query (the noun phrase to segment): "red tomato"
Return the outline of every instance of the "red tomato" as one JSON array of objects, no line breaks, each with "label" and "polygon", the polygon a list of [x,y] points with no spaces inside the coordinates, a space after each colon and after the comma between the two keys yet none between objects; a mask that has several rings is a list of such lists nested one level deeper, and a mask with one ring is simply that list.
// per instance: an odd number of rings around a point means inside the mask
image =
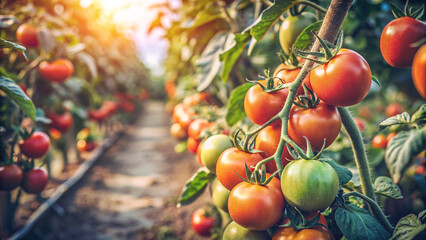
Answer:
[{"label": "red tomato", "polygon": [[339,134],[342,125],[340,115],[336,107],[328,105],[321,101],[318,105],[313,108],[307,109],[300,108],[295,105],[292,108],[290,112],[289,119],[288,132],[291,139],[299,146],[306,149],[306,140],[304,136],[308,138],[313,150],[320,151],[324,143],[324,139],[326,139],[325,148],[332,144]]},{"label": "red tomato", "polygon": [[129,101],[125,100],[127,101],[121,101],[119,104],[120,110],[121,108],[124,112],[128,113],[130,113],[134,112],[135,108],[135,106],[133,102]]},{"label": "red tomato", "polygon": [[402,17],[393,20],[386,25],[382,32],[380,40],[380,46],[381,52],[384,58],[389,65],[399,68],[410,67],[412,64],[415,54],[419,47],[413,47],[412,44],[417,42],[426,36],[426,24],[423,22],[410,17]]},{"label": "red tomato", "polygon": [[113,114],[117,111],[118,107],[118,104],[116,102],[107,100],[105,101],[104,101],[101,107],[103,109],[105,109],[108,113],[108,115],[112,115]]},{"label": "red tomato", "polygon": [[38,194],[42,192],[46,186],[48,181],[48,176],[47,174],[44,170],[37,168],[24,173],[23,180],[21,186],[24,191],[28,193]]},{"label": "red tomato", "polygon": [[364,58],[356,52],[348,49],[341,49],[336,56],[327,63],[313,69],[310,75],[310,80],[313,90],[321,100],[330,105],[337,106],[349,106],[357,104],[364,99],[367,95],[371,86],[372,76],[370,68],[368,64]]},{"label": "red tomato", "polygon": [[39,66],[39,71],[43,78],[51,82],[57,83],[61,83],[65,82],[68,78],[72,76],[74,69],[73,65],[70,60],[64,59],[59,59],[50,63],[46,61],[41,62]]},{"label": "red tomato", "polygon": [[260,231],[268,229],[275,225],[281,218],[284,212],[285,200],[282,192],[280,188],[280,182],[277,178],[273,178],[271,182],[264,186],[245,182],[241,182],[233,188],[229,196],[228,203],[228,210],[232,219],[241,226],[251,230]]},{"label": "red tomato", "polygon": [[217,162],[216,169],[216,174],[218,179],[228,190],[232,190],[238,183],[242,182],[238,175],[246,179],[245,163],[249,168],[252,173],[254,169],[251,167],[255,167],[257,163],[263,159],[262,154],[258,153],[249,153],[238,150],[235,146],[224,151],[220,156]]},{"label": "red tomato", "polygon": [[198,235],[205,236],[210,236],[212,232],[212,228],[214,227],[214,218],[212,217],[205,216],[206,212],[204,209],[200,208],[195,211],[192,216],[191,223],[192,228]]},{"label": "red tomato", "polygon": [[[280,79],[284,83],[290,83],[294,81],[297,77],[301,70],[301,68],[297,68],[289,70],[286,70],[290,67],[282,63],[275,69],[275,70],[273,74],[274,79],[276,78]],[[301,85],[298,90],[297,95],[301,95],[304,94],[303,84],[305,84],[312,91],[312,87],[310,81],[310,74],[308,74],[303,81]]]},{"label": "red tomato", "polygon": [[87,110],[88,116],[91,119],[100,123],[104,121],[108,118],[109,114],[109,110],[101,107],[102,108],[96,109],[89,109]]},{"label": "red tomato", "polygon": [[386,149],[387,145],[388,142],[386,137],[382,134],[379,134],[375,136],[372,141],[372,146],[375,148],[379,148]]},{"label": "red tomato", "polygon": [[422,97],[426,99],[426,44],[423,44],[422,46],[417,52],[414,58],[412,66],[412,74],[413,82],[417,90]]},{"label": "red tomato", "polygon": [[21,168],[15,164],[12,164],[8,165],[0,166],[0,191],[10,191],[14,189],[19,186],[23,178],[23,173]]},{"label": "red tomato", "polygon": [[50,128],[49,130],[49,134],[50,136],[53,140],[57,140],[61,138],[62,136],[62,135],[61,131],[58,130],[54,128]]},{"label": "red tomato", "polygon": [[20,141],[19,146],[21,153],[25,155],[30,158],[39,158],[45,155],[47,152],[49,148],[50,144],[50,140],[48,136],[48,135],[43,132],[34,132],[29,138]]},{"label": "red tomato", "polygon": [[81,152],[90,152],[95,149],[96,145],[94,142],[86,142],[86,140],[80,139],[82,140],[78,140],[77,145],[77,149]]},{"label": "red tomato", "polygon": [[360,132],[363,132],[365,129],[367,124],[365,120],[358,118],[353,118],[354,121],[356,125]]},{"label": "red tomato", "polygon": [[402,113],[404,112],[404,108],[398,103],[392,103],[387,106],[385,112],[386,110],[386,115],[387,117],[391,117]]},{"label": "red tomato", "polygon": [[19,43],[28,48],[32,48],[40,46],[39,45],[38,37],[38,33],[37,28],[36,28],[28,24],[23,24],[18,27],[18,28],[16,32],[16,37]]},{"label": "red tomato", "polygon": [[189,124],[188,133],[189,137],[196,138],[196,139],[200,137],[203,131],[208,128],[214,124],[213,122],[209,123],[207,120],[203,119],[197,119],[193,121],[192,121],[190,125]]},{"label": "red tomato", "polygon": [[193,120],[193,118],[195,115],[194,111],[189,107],[185,105],[181,104],[179,104],[175,106],[173,113],[173,117],[174,121],[180,124],[184,130],[185,131],[187,131],[189,127],[189,126]]},{"label": "red tomato", "polygon": [[[255,149],[266,152],[263,154],[265,158],[274,155],[277,149],[281,136],[281,126],[279,125],[277,126],[269,126],[261,130],[258,134],[256,138],[255,145]],[[292,158],[288,151],[286,146],[283,151],[282,158],[282,162],[284,168]],[[270,161],[265,164],[267,172],[274,173],[277,169],[275,161]]]},{"label": "red tomato", "polygon": [[187,147],[189,152],[193,153],[197,153],[198,147],[201,141],[191,137],[189,137],[187,141]]},{"label": "red tomato", "polygon": [[73,123],[72,113],[66,112],[62,114],[58,114],[51,112],[52,113],[48,113],[47,116],[51,121],[52,122],[48,125],[51,127],[58,130],[62,133],[66,132],[67,131],[72,127]]}]

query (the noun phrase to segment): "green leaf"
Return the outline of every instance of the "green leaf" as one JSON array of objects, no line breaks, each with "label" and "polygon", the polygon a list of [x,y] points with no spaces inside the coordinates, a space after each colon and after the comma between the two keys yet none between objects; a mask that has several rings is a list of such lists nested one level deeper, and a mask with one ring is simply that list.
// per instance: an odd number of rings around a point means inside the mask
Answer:
[{"label": "green leaf", "polygon": [[204,168],[200,168],[186,183],[179,198],[178,203],[178,207],[190,204],[194,201],[202,194],[209,183],[209,182],[213,180],[215,176],[212,172],[207,172]]},{"label": "green leaf", "polygon": [[392,178],[395,183],[399,182],[400,178],[401,178],[404,171],[409,165],[413,157],[418,154],[426,148],[426,127],[423,127],[421,130],[413,129],[409,131],[401,132],[394,137],[388,144],[386,151],[385,160],[386,164]]},{"label": "green leaf", "polygon": [[426,104],[423,104],[416,112],[412,114],[411,121],[414,122],[421,124],[425,122],[426,120]]},{"label": "green leaf", "polygon": [[347,183],[351,180],[353,175],[351,171],[345,167],[342,166],[338,164],[337,163],[337,162],[333,160],[331,161],[327,161],[327,163],[333,167],[333,168],[337,173],[339,180],[339,184],[342,185]]},{"label": "green leaf", "polygon": [[400,219],[395,228],[391,239],[389,240],[398,240],[400,239],[409,240],[413,239],[421,234],[425,235],[426,229],[426,223],[422,225],[422,223],[416,215],[412,214],[410,214]]},{"label": "green leaf", "polygon": [[370,240],[377,240],[381,239],[385,240],[389,239],[390,235],[380,223],[377,219],[369,215],[367,211],[356,206],[352,204],[347,204],[345,208],[338,208],[335,213],[335,220],[339,228],[345,237],[349,240],[357,240],[361,239]]},{"label": "green leaf", "polygon": [[26,48],[23,46],[19,44],[5,40],[1,38],[0,39],[0,48],[11,48],[17,50],[23,54],[26,59],[27,59],[27,57],[25,53]]},{"label": "green leaf", "polygon": [[379,80],[373,75],[372,77],[372,81],[376,83],[380,88],[381,86],[381,84]]},{"label": "green leaf", "polygon": [[254,84],[252,83],[245,83],[234,89],[232,92],[228,103],[226,115],[226,121],[229,126],[233,126],[234,125],[243,119],[246,115],[246,114],[244,110],[244,99],[247,92]]},{"label": "green leaf", "polygon": [[6,93],[6,95],[20,107],[21,107],[24,113],[29,117],[34,120],[36,119],[36,110],[33,102],[32,101],[22,90],[13,80],[0,76],[0,90],[1,90]]},{"label": "green leaf", "polygon": [[44,109],[37,108],[36,111],[36,122],[40,122],[46,124],[52,123],[51,122],[51,120],[45,116],[45,114],[43,110]]},{"label": "green leaf", "polygon": [[368,160],[370,168],[372,168],[378,165],[383,162],[385,154],[385,149],[377,148],[370,147],[367,149],[368,157],[369,155]]},{"label": "green leaf", "polygon": [[292,47],[292,49],[296,48],[300,50],[304,50],[310,46],[311,45],[314,38],[314,33],[313,35],[312,31],[318,31],[321,27],[323,21],[319,21],[310,25],[303,30],[298,36]]},{"label": "green leaf", "polygon": [[405,13],[398,7],[395,5],[391,3],[390,5],[391,5],[393,16],[394,14],[395,18],[405,17]]},{"label": "green leaf", "polygon": [[383,121],[379,124],[379,131],[380,131],[388,127],[393,125],[404,124],[411,124],[411,117],[407,112],[403,112],[403,113],[389,118]]},{"label": "green leaf", "polygon": [[15,16],[11,15],[0,15],[0,28],[8,28],[15,24],[19,22],[17,18]]},{"label": "green leaf", "polygon": [[380,177],[377,177],[374,184],[375,190],[376,193],[388,197],[395,199],[401,199],[403,198],[399,187],[394,183],[393,182],[391,178],[382,176],[378,176]]},{"label": "green leaf", "polygon": [[245,49],[246,43],[250,40],[248,32],[246,33],[236,34],[232,36],[234,34],[231,33],[228,38],[227,43],[226,41],[224,52],[220,55],[220,59],[223,63],[222,69],[221,71],[221,75],[220,75],[223,81],[226,82],[232,69],[239,57]]}]

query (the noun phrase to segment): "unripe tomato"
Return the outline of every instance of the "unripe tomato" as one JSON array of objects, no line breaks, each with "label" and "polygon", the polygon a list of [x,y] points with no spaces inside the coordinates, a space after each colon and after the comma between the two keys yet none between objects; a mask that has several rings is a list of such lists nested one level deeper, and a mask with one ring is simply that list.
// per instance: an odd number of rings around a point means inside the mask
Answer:
[{"label": "unripe tomato", "polygon": [[310,80],[313,90],[321,100],[330,105],[342,107],[343,106],[349,106],[357,104],[365,98],[369,92],[372,80],[372,76],[370,68],[368,64],[364,58],[356,52],[348,49],[341,49],[329,62],[313,69],[310,75]]},{"label": "unripe tomato", "polygon": [[198,148],[201,141],[191,137],[189,137],[187,141],[187,145],[188,151],[192,153],[196,153]]},{"label": "unripe tomato", "polygon": [[48,181],[48,176],[47,174],[44,170],[37,168],[24,173],[23,180],[21,186],[24,191],[28,193],[38,194],[42,192],[46,186]]},{"label": "unripe tomato", "polygon": [[394,67],[400,68],[409,67],[412,65],[413,59],[419,47],[412,46],[412,44],[417,42],[426,37],[426,24],[423,22],[410,17],[402,17],[393,20],[386,25],[382,32],[380,40],[380,49],[382,54],[384,58],[388,64]]},{"label": "unripe tomato", "polygon": [[214,135],[206,139],[204,143],[203,148],[201,152],[201,159],[203,163],[210,171],[215,172],[216,170],[216,164],[220,155],[227,149],[233,147],[233,144],[231,140],[227,135],[219,134],[218,135]]},{"label": "unripe tomato", "polygon": [[387,143],[387,139],[383,134],[379,134],[375,136],[372,141],[372,145],[375,149],[376,148],[386,149],[387,145],[388,141]]},{"label": "unripe tomato", "polygon": [[302,12],[304,13],[294,16],[290,16],[285,19],[281,25],[279,33],[279,40],[282,48],[284,52],[288,55],[290,54],[292,45],[296,40],[299,34],[308,26],[315,22],[316,22],[316,16],[309,12]]},{"label": "unripe tomato", "polygon": [[19,186],[22,181],[23,177],[23,173],[21,168],[17,165],[15,164],[12,164],[8,165],[0,166],[0,191],[10,191],[14,189]]},{"label": "unripe tomato", "polygon": [[269,240],[270,238],[267,232],[268,231],[256,231],[250,230],[239,225],[236,222],[232,221],[224,230],[222,239],[225,240]]},{"label": "unripe tomato", "polygon": [[48,135],[43,132],[34,132],[29,138],[20,141],[19,146],[21,153],[25,155],[30,158],[39,158],[45,155],[47,152],[49,148],[50,144],[50,140],[48,136]]},{"label": "unripe tomato", "polygon": [[69,130],[72,126],[73,122],[73,118],[71,113],[67,112],[66,112],[62,114],[58,114],[51,112],[52,113],[48,113],[47,116],[51,121],[51,122],[49,125],[49,126],[58,130],[62,133],[63,133]]},{"label": "unripe tomato", "polygon": [[292,160],[284,169],[281,176],[281,187],[286,200],[290,206],[295,207],[302,211],[309,212],[313,211],[324,210],[332,204],[338,191],[339,181],[337,173],[328,163],[315,160]]},{"label": "unripe tomato", "polygon": [[227,188],[223,186],[217,178],[215,178],[212,184],[212,199],[214,204],[217,208],[221,209],[226,212],[228,212],[228,200],[230,192]]},{"label": "unripe tomato", "polygon": [[19,43],[27,48],[31,48],[38,47],[39,45],[37,28],[34,27],[28,24],[23,23],[25,24],[20,25],[17,30],[16,33],[16,37]]},{"label": "unripe tomato", "polygon": [[170,129],[170,133],[174,139],[178,140],[182,140],[186,138],[187,137],[187,133],[183,129],[178,123],[173,123],[175,124],[172,124]]},{"label": "unripe tomato", "polygon": [[72,76],[74,69],[73,65],[70,60],[64,59],[58,59],[50,63],[46,61],[41,62],[39,66],[39,71],[43,78],[50,82],[59,83],[64,83],[68,78]]},{"label": "unripe tomato", "polygon": [[392,103],[388,105],[385,110],[386,111],[386,115],[387,117],[391,117],[402,113],[404,112],[404,108],[398,103]]},{"label": "unripe tomato", "polygon": [[214,225],[214,218],[212,217],[205,216],[206,212],[204,209],[200,208],[195,211],[192,216],[191,223],[192,228],[198,235],[203,236],[210,236],[211,234],[212,229]]},{"label": "unripe tomato", "polygon": [[[275,70],[273,74],[274,79],[279,79],[285,83],[290,83],[294,81],[297,77],[301,70],[301,68],[297,68],[289,70],[287,69],[290,67],[283,63],[281,63]],[[301,95],[304,94],[304,90],[303,85],[304,83],[306,85],[308,89],[312,90],[312,87],[310,81],[310,72],[305,78],[300,86],[298,90],[297,95]]]},{"label": "unripe tomato", "polygon": [[412,76],[415,87],[421,96],[426,99],[426,44],[423,44],[421,48],[419,49],[415,55],[412,66]]}]

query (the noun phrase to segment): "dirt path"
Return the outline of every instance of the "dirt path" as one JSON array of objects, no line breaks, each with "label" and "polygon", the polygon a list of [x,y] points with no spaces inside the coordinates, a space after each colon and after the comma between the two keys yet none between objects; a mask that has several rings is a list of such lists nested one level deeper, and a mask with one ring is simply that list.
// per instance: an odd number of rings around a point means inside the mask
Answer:
[{"label": "dirt path", "polygon": [[[190,218],[193,211],[207,201],[206,195],[194,204],[177,210],[175,204],[184,183],[198,167],[193,155],[187,154],[175,154],[174,149],[175,142],[169,135],[170,116],[166,114],[163,103],[157,102],[149,102],[141,116],[118,142],[101,157],[96,164],[76,186],[59,201],[59,204],[66,212],[61,216],[53,211],[39,223],[36,232],[40,233],[47,239],[100,239],[104,240],[115,239],[198,239],[190,229]],[[32,239],[34,232],[28,235],[28,239]]]}]

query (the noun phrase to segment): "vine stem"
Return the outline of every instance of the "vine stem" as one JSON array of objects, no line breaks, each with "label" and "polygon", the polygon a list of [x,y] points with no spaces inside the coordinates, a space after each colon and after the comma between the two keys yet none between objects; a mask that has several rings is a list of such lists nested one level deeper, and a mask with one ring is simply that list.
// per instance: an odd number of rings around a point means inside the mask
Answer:
[{"label": "vine stem", "polygon": [[380,207],[375,200],[358,192],[354,191],[352,192],[350,192],[343,195],[344,198],[348,198],[350,196],[355,196],[360,198],[367,202],[369,206],[373,209],[379,220],[386,229],[388,232],[392,233],[393,231],[393,227],[387,219]]},{"label": "vine stem", "polygon": [[309,6],[322,13],[326,13],[328,11],[320,6],[321,5],[316,4],[313,2],[305,0],[300,0],[295,3],[297,4],[301,4]]}]

